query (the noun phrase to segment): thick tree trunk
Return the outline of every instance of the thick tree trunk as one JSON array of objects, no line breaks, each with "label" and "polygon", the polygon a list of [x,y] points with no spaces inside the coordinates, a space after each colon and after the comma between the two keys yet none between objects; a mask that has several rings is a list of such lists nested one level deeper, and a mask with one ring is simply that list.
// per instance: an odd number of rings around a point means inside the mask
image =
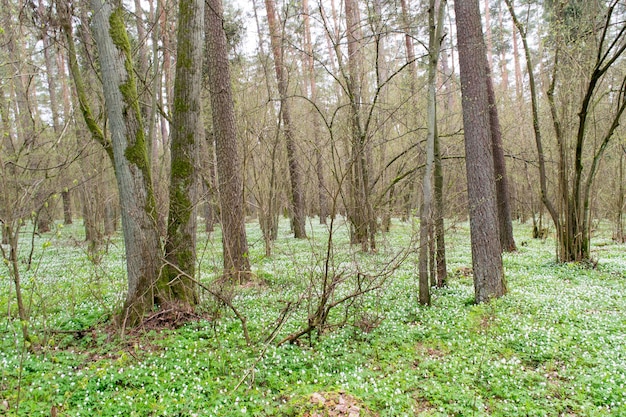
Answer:
[{"label": "thick tree trunk", "polygon": [[265,0],[268,22],[270,33],[270,39],[272,50],[280,100],[283,129],[286,145],[291,187],[291,203],[294,238],[306,238],[306,222],[304,192],[302,184],[300,163],[298,159],[296,141],[291,118],[291,110],[290,103],[288,99],[288,83],[284,65],[284,56],[279,23],[274,0]]},{"label": "thick tree trunk", "polygon": [[482,303],[506,294],[506,284],[504,276],[498,230],[498,223],[492,148],[489,113],[489,104],[486,77],[487,63],[478,0],[468,0],[463,2],[455,1],[455,8],[463,106],[463,120],[465,139],[466,165],[468,188],[468,198],[470,209],[470,224],[472,255],[476,303]]},{"label": "thick tree trunk", "polygon": [[145,139],[133,70],[130,42],[125,27],[123,11],[121,5],[114,6],[108,1],[92,0],[94,36],[98,49],[109,127],[111,133],[115,172],[119,190],[121,215],[127,261],[128,291],[124,307],[123,324],[132,325],[138,322],[154,306],[157,277],[161,261],[161,247],[157,226],[157,216],[149,166]]},{"label": "thick tree trunk", "polygon": [[226,36],[223,27],[223,6],[221,0],[208,0],[206,14],[206,34],[209,65],[209,86],[216,149],[218,185],[220,199],[223,242],[224,273],[231,281],[240,283],[248,280],[250,267],[245,227],[244,201],[241,177],[241,165],[237,142],[237,134],[227,51]]},{"label": "thick tree trunk", "polygon": [[179,0],[176,73],[174,89],[172,125],[171,132],[171,167],[169,197],[169,211],[165,249],[166,264],[159,280],[159,286],[165,286],[164,291],[159,291],[167,298],[168,303],[174,300],[190,305],[196,305],[199,299],[195,278],[197,214],[196,210],[198,178],[197,169],[199,162],[199,141],[203,140],[204,130],[201,114],[201,102],[202,60],[204,25],[204,0]]}]

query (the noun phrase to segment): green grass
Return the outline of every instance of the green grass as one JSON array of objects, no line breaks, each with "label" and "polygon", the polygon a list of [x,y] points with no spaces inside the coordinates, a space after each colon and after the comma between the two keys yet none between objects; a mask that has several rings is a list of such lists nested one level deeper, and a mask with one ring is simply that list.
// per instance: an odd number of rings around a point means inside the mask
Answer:
[{"label": "green grass", "polygon": [[[390,234],[379,238],[379,253],[366,256],[349,247],[346,227],[337,225],[331,271],[349,276],[337,294],[349,292],[357,271],[369,276],[393,270],[380,288],[356,300],[349,310],[339,307],[330,314],[330,323],[347,322],[297,345],[275,343],[306,324],[307,311],[316,299],[314,291],[305,291],[310,283],[319,283],[324,264],[327,229],[311,221],[308,240],[291,240],[286,222],[281,227],[272,258],[267,258],[257,223],[248,224],[251,263],[260,284],[240,288],[233,303],[246,316],[253,344],[246,346],[238,319],[206,294],[201,309],[212,313],[214,318],[184,325],[181,329],[115,334],[106,323],[123,303],[125,286],[123,245],[119,237],[114,238],[97,266],[90,262],[77,225],[35,239],[34,264],[29,272],[23,264],[24,293],[32,314],[31,330],[43,347],[32,353],[23,348],[14,292],[6,267],[0,272],[0,403],[0,415],[49,416],[53,405],[61,416],[277,416],[304,415],[315,407],[310,400],[312,393],[345,393],[379,416],[626,416],[626,259],[624,248],[602,235],[594,238],[598,269],[554,263],[554,243],[530,239],[527,225],[515,225],[519,253],[503,255],[510,294],[487,305],[472,305],[473,287],[471,278],[454,272],[471,266],[467,224],[456,225],[448,234],[449,287],[434,291],[431,308],[417,305],[417,260],[412,252],[400,266],[392,263],[395,255],[411,246],[412,226],[396,221]],[[207,284],[214,280],[221,264],[219,230],[211,240],[199,239],[200,279]],[[271,344],[265,343],[286,305],[300,300],[299,308],[290,313]],[[23,259],[28,255],[28,239],[24,238]],[[88,329],[78,335],[69,331]]]}]

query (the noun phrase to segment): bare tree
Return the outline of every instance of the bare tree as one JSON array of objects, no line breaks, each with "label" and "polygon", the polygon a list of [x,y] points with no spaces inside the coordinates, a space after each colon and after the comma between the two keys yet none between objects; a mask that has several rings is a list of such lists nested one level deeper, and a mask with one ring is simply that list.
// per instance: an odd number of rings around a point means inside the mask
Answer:
[{"label": "bare tree", "polygon": [[[329,213],[328,204],[328,192],[324,172],[324,163],[323,159],[320,126],[319,116],[315,110],[312,114],[313,119],[312,123],[313,133],[315,165],[315,170],[317,175],[318,185],[317,190],[318,194],[319,218],[321,224],[326,224],[327,218]],[[317,103],[317,86],[314,62],[309,12],[308,0],[303,0],[302,3],[305,37],[304,35],[304,43],[306,70],[306,77],[308,80],[308,99],[315,104]]]},{"label": "bare tree", "polygon": [[288,81],[284,61],[283,38],[281,34],[279,22],[274,0],[265,0],[268,23],[270,31],[270,40],[280,100],[280,109],[286,146],[289,169],[291,189],[291,203],[294,234],[294,238],[306,238],[305,209],[304,193],[302,183],[301,172],[301,168],[297,153],[296,140],[292,123],[292,119],[290,101],[288,98]]},{"label": "bare tree", "polygon": [[[588,30],[570,26],[568,38],[576,43],[582,40],[587,44],[594,45],[594,49],[585,48],[584,65],[577,61],[577,66],[585,71],[580,89],[583,93],[578,104],[578,122],[566,119],[564,114],[559,114],[556,95],[557,87],[562,81],[558,77],[563,69],[560,60],[568,56],[562,49],[567,47],[563,39],[557,39],[551,77],[546,93],[558,152],[558,188],[556,204],[549,195],[545,153],[539,118],[539,97],[535,80],[534,67],[527,37],[527,29],[518,18],[511,0],[505,0],[511,16],[520,35],[524,49],[528,71],[532,110],[534,136],[537,150],[542,201],[552,218],[557,234],[557,255],[560,262],[590,261],[591,223],[590,219],[591,191],[603,155],[620,123],[622,116],[626,110],[626,77],[621,76],[621,81],[613,94],[600,94],[598,90],[603,85],[609,72],[620,59],[626,50],[626,27],[622,25],[615,31],[612,20],[619,0],[612,0],[602,13],[597,13],[592,3],[579,3],[583,7],[589,7],[589,15],[597,16],[596,20],[575,23],[600,29]],[[595,125],[591,130],[590,119],[602,101],[609,99],[612,110],[604,126]],[[557,16],[564,13],[559,3],[553,13]],[[572,137],[568,137],[569,125],[576,127],[571,132]],[[595,134],[594,144],[590,144],[588,138]],[[572,106],[569,93],[567,106]],[[563,35],[556,30],[556,37]],[[585,158],[590,158],[586,165]]]}]

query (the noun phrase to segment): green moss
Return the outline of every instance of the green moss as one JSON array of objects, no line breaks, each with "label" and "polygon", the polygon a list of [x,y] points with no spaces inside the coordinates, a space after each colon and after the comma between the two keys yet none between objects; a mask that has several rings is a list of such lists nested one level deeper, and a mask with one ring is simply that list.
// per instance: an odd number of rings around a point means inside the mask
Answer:
[{"label": "green moss", "polygon": [[145,136],[133,67],[131,44],[127,32],[124,20],[124,13],[122,8],[118,7],[113,10],[109,19],[110,28],[109,33],[115,46],[124,54],[125,61],[124,64],[127,78],[126,82],[121,84],[119,88],[126,107],[126,111],[131,113],[130,117],[134,116],[136,123],[136,128],[135,132],[128,132],[127,143],[129,144],[125,151],[125,156],[129,162],[138,167],[142,172],[148,193],[146,210],[153,215],[156,215],[156,204],[152,186],[151,174],[147,149],[147,144]]},{"label": "green moss", "polygon": [[130,41],[128,37],[127,32],[125,25],[123,12],[122,8],[118,7],[113,10],[109,19],[110,29],[109,33],[113,41],[117,48],[121,50],[125,54],[126,58],[131,56],[131,50]]},{"label": "green moss", "polygon": [[[179,36],[177,38],[178,45],[177,52],[177,59],[176,63],[177,67],[192,68],[193,64],[193,60],[191,54],[192,48],[190,38],[189,36]],[[181,25],[185,26],[192,22],[195,9],[193,6],[193,1],[181,1],[179,5],[179,21]]]}]

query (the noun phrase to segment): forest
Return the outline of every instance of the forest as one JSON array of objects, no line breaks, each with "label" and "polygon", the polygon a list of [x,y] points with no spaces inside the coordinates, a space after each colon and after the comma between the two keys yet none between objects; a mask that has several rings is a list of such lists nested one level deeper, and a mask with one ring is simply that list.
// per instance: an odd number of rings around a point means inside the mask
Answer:
[{"label": "forest", "polygon": [[624,176],[626,153],[626,2],[611,0],[0,0],[0,215],[2,264],[0,277],[0,416],[626,416],[626,182]]}]

